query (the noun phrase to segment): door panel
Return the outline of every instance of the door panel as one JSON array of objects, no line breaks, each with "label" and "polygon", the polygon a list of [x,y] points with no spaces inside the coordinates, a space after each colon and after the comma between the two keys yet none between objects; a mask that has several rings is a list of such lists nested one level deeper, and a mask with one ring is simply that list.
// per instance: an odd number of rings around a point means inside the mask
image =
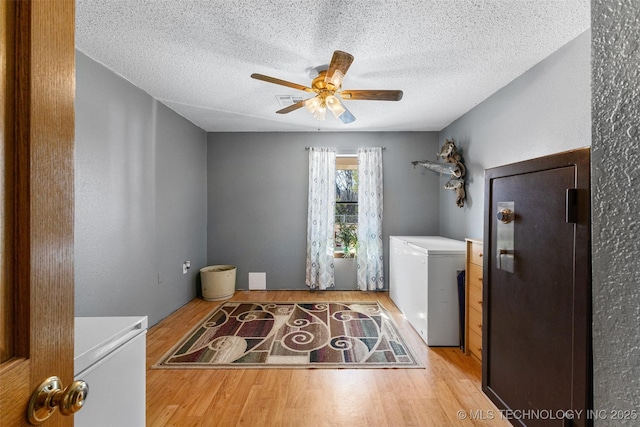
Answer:
[{"label": "door panel", "polygon": [[14,315],[13,299],[14,295],[14,289],[10,284],[12,280],[11,271],[8,267],[10,263],[5,246],[12,238],[9,228],[12,222],[10,214],[11,210],[5,200],[12,198],[11,187],[7,186],[7,178],[12,172],[4,160],[8,155],[7,151],[13,139],[13,127],[6,124],[13,123],[13,96],[10,92],[10,83],[14,78],[13,72],[14,18],[15,12],[13,3],[2,1],[0,5],[0,156],[0,210],[0,363],[9,360],[15,352],[13,331]]},{"label": "door panel", "polygon": [[[73,219],[74,99],[75,88],[74,13],[74,0],[49,0],[19,1],[1,0],[2,60],[2,149],[0,154],[2,177],[2,244],[1,249],[2,271],[2,345],[6,345],[0,361],[0,410],[3,422],[10,426],[27,425],[26,408],[32,392],[47,378],[55,375],[61,379],[64,388],[73,381]],[[73,426],[73,418],[54,413],[45,426]]]},{"label": "door panel", "polygon": [[[531,411],[541,410],[556,411],[586,409],[590,403],[589,357],[589,251],[589,207],[588,178],[589,170],[588,149],[571,152],[488,170],[485,182],[485,275],[484,298],[483,389],[500,408]],[[513,202],[514,264],[513,273],[500,268],[497,236],[499,202]],[[567,189],[579,189],[579,209],[576,223],[566,221]],[[562,420],[541,419],[534,416],[520,422],[525,426],[564,425]],[[575,420],[577,425],[584,425],[585,420]]]}]

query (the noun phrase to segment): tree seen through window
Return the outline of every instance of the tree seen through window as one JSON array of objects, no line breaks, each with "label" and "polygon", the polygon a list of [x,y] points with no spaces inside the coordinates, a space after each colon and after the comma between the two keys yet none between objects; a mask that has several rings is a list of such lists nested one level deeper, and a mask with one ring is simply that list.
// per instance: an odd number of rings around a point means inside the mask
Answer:
[{"label": "tree seen through window", "polygon": [[337,162],[336,169],[336,193],[335,216],[335,239],[337,248],[343,252],[343,256],[348,257],[352,255],[356,248],[357,242],[358,202],[358,180],[357,159],[353,159],[346,165]]}]

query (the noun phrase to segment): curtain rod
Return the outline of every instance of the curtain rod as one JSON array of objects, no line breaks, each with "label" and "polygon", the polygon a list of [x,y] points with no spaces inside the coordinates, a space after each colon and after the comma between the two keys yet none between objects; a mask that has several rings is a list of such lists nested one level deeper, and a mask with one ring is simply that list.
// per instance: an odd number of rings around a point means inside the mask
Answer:
[{"label": "curtain rod", "polygon": [[[307,146],[306,145],[305,150],[309,150],[310,148],[314,148],[312,147]],[[386,150],[386,147],[381,147],[382,150]],[[356,147],[354,148],[353,149],[355,149],[359,148],[361,147]],[[340,149],[345,149],[343,148],[337,148]],[[348,149],[352,149],[352,148],[348,148]],[[367,148],[369,148],[368,146]]]}]

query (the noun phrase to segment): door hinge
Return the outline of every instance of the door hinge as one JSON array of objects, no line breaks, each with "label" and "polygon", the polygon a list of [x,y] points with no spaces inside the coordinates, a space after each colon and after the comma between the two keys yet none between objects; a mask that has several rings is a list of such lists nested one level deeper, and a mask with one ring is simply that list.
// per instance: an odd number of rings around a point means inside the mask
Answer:
[{"label": "door hinge", "polygon": [[566,196],[565,219],[565,223],[577,223],[578,210],[577,197],[578,193],[578,189],[574,188],[569,188],[571,189],[566,189]]}]

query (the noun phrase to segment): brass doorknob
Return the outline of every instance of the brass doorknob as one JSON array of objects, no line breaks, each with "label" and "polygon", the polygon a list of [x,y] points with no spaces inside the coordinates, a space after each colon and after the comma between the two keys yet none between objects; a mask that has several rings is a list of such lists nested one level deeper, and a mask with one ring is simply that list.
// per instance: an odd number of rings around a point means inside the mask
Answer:
[{"label": "brass doorknob", "polygon": [[59,409],[61,414],[67,416],[79,411],[83,406],[88,394],[89,388],[87,383],[83,381],[75,381],[62,391],[62,386],[59,378],[54,375],[43,382],[33,393],[28,406],[27,413],[29,422],[33,425],[40,425],[51,416],[56,409]]},{"label": "brass doorknob", "polygon": [[507,208],[502,208],[497,214],[497,219],[502,222],[506,224],[512,221],[513,219],[513,212],[512,210]]}]

